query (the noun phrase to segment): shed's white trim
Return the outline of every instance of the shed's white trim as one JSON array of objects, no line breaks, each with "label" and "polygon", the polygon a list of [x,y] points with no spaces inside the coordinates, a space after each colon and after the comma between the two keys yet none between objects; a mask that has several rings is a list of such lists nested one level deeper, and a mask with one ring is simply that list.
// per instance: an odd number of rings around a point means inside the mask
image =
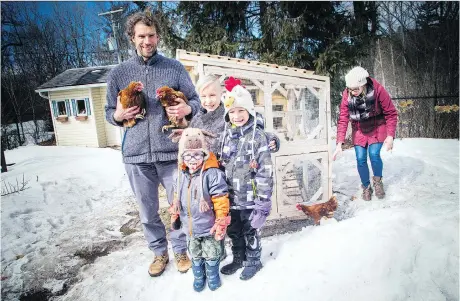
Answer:
[{"label": "shed's white trim", "polygon": [[40,92],[59,91],[77,89],[81,89],[99,87],[103,87],[107,86],[107,83],[98,83],[96,84],[78,85],[74,86],[70,86],[51,88],[39,89],[35,90],[35,92],[40,93]]}]

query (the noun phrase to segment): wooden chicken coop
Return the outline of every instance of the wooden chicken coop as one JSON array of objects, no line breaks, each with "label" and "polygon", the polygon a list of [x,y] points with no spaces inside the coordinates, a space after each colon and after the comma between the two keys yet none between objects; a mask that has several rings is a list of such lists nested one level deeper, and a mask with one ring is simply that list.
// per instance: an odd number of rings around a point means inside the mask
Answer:
[{"label": "wooden chicken coop", "polygon": [[189,52],[178,49],[175,57],[186,67],[194,83],[203,75],[212,74],[219,77],[221,84],[229,76],[233,76],[242,80],[243,84],[252,94],[256,110],[264,116],[266,131],[276,133],[281,141],[281,147],[278,153],[272,154],[272,160],[275,166],[274,175],[275,184],[273,196],[273,208],[270,218],[285,218],[306,217],[294,207],[297,203],[314,204],[326,202],[332,196],[331,163],[331,156],[328,144],[330,137],[331,119],[330,96],[330,77],[315,75],[313,71],[227,57],[202,53]]}]

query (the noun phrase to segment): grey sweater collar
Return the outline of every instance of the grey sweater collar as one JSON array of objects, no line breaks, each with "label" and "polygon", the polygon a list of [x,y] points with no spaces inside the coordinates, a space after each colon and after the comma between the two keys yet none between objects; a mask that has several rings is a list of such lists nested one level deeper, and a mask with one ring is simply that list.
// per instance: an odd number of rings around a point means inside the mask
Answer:
[{"label": "grey sweater collar", "polygon": [[147,65],[151,66],[153,65],[160,60],[162,56],[156,51],[146,62],[143,57],[138,55],[136,49],[134,56],[133,54],[133,59],[138,63],[141,65]]}]

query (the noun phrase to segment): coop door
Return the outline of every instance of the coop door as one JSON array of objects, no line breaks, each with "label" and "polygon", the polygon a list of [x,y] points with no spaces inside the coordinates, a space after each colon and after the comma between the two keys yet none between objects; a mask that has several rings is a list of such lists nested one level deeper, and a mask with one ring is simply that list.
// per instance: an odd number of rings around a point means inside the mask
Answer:
[{"label": "coop door", "polygon": [[325,128],[327,128],[326,119],[326,105],[325,101],[320,101],[319,97],[323,91],[310,87],[309,88],[293,89],[294,88],[287,89],[287,96],[284,104],[279,101],[284,99],[277,97],[276,90],[273,96],[272,104],[273,116],[273,125],[275,132],[288,141],[296,141],[296,142],[308,140],[312,143],[321,144],[327,144]]},{"label": "coop door", "polygon": [[290,217],[304,214],[295,208],[297,203],[314,204],[325,202],[327,197],[327,152],[321,152],[315,153],[295,155],[280,156],[275,158],[276,172],[276,199],[278,214],[282,216]]}]

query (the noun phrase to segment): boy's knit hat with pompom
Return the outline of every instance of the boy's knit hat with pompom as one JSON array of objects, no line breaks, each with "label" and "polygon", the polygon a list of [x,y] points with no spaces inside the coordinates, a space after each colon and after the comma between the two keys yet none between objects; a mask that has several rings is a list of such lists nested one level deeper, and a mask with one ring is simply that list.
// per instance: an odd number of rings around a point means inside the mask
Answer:
[{"label": "boy's knit hat with pompom", "polygon": [[250,92],[241,85],[241,80],[231,77],[224,82],[227,92],[222,96],[225,109],[224,120],[229,123],[229,117],[228,113],[231,109],[239,107],[246,109],[250,115],[252,115],[255,120],[256,114],[253,101]]},{"label": "boy's knit hat with pompom", "polygon": [[178,158],[179,164],[183,163],[182,157],[185,151],[189,151],[191,150],[198,151],[202,151],[204,154],[204,162],[209,158],[209,151],[207,148],[204,135],[201,129],[195,128],[185,128],[179,141],[179,147]]}]

